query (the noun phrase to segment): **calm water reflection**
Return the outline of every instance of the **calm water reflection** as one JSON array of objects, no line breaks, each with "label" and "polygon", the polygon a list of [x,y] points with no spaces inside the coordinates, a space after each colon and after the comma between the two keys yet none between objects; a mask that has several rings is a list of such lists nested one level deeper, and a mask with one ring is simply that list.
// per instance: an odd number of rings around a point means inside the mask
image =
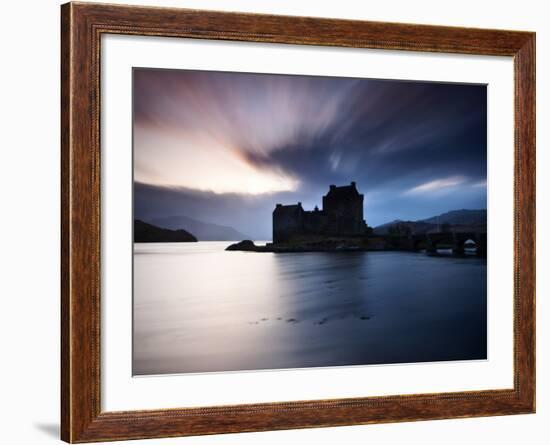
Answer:
[{"label": "calm water reflection", "polygon": [[223,251],[229,242],[198,242],[200,243],[136,244],[134,258],[134,374],[155,374],[412,362],[479,359],[486,359],[486,261],[475,258],[432,257],[422,254],[394,252],[281,254]]}]

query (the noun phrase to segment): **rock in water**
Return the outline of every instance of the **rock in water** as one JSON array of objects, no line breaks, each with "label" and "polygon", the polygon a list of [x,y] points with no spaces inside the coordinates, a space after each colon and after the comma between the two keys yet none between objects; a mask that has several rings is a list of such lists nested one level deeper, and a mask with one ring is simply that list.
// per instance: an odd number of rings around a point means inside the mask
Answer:
[{"label": "rock in water", "polygon": [[225,249],[225,250],[230,251],[258,251],[258,246],[255,245],[253,241],[249,240],[244,240],[237,243],[232,244]]}]

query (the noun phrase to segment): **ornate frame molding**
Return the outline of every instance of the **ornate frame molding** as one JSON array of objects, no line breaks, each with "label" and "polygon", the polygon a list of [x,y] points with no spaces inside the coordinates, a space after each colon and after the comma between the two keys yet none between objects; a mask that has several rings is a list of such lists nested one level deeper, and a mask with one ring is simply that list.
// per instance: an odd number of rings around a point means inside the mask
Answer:
[{"label": "ornate frame molding", "polygon": [[[524,32],[265,15],[83,3],[68,3],[61,6],[61,152],[61,222],[61,310],[61,437],[69,443],[330,426],[450,418],[533,413],[535,408],[535,33]],[[261,42],[510,56],[514,58],[515,80],[515,125],[514,354],[514,389],[498,390],[255,404],[218,407],[119,412],[102,412],[100,400],[100,177],[100,75],[101,35],[105,33]]]}]

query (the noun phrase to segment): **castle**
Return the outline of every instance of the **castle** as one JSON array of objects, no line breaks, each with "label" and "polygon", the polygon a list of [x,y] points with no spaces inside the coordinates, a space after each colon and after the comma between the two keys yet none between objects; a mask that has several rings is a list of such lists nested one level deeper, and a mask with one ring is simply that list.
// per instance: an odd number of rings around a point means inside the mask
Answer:
[{"label": "castle", "polygon": [[277,204],[273,214],[273,243],[279,243],[289,241],[296,237],[313,236],[340,237],[358,237],[366,235],[367,227],[363,214],[363,202],[364,196],[358,192],[355,181],[346,186],[340,186],[330,185],[329,192],[322,198],[323,207],[320,211],[317,205],[313,211],[305,211],[300,202],[293,205],[287,205]]}]

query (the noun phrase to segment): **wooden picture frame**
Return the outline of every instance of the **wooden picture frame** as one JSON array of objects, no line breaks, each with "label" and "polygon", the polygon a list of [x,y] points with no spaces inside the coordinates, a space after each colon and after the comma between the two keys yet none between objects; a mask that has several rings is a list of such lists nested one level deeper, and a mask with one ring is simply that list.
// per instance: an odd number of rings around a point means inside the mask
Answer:
[{"label": "wooden picture frame", "polygon": [[[295,17],[84,3],[68,3],[61,6],[61,165],[62,233],[61,256],[61,438],[70,443],[316,427],[528,413],[535,412],[535,33],[525,32]],[[262,42],[505,56],[513,56],[515,74],[514,273],[514,389],[254,404],[218,407],[119,412],[102,412],[100,400],[100,304],[100,73],[101,35],[118,34]]]}]

